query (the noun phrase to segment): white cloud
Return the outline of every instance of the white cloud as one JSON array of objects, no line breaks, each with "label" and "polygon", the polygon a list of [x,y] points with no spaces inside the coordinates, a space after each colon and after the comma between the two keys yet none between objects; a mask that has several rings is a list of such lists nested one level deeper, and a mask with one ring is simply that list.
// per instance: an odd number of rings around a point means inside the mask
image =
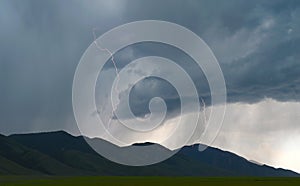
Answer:
[{"label": "white cloud", "polygon": [[[300,127],[296,121],[300,121],[300,102],[281,102],[271,99],[266,99],[260,102],[252,104],[242,103],[231,103],[227,105],[226,115],[224,119],[223,126],[219,134],[214,142],[211,146],[234,152],[248,159],[273,166],[287,168],[300,172],[300,163],[299,159],[300,151],[297,145],[300,143]],[[111,126],[111,130],[112,134],[125,141],[127,146],[134,143],[151,142],[159,143],[168,148],[173,149],[177,147],[179,142],[175,141],[164,141],[167,135],[174,131],[180,118],[184,122],[188,123],[190,115],[196,113],[188,113],[168,120],[160,127],[152,131],[141,134],[127,132],[122,129],[122,124],[115,120]],[[188,144],[199,143],[199,139],[204,128],[200,126]],[[186,134],[185,130],[181,128],[178,134],[178,139]],[[114,143],[115,141],[106,136],[101,137]],[[207,108],[207,116],[211,108]],[[205,139],[200,143],[206,143]]]},{"label": "white cloud", "polygon": [[253,104],[237,103],[228,104],[222,130],[213,145],[220,148],[232,151],[249,159],[274,166],[288,168],[300,172],[300,163],[299,159],[300,151],[298,146],[300,142],[299,133],[300,135],[300,127],[297,121],[300,120],[300,102],[280,102],[270,99],[266,99],[258,103]]}]

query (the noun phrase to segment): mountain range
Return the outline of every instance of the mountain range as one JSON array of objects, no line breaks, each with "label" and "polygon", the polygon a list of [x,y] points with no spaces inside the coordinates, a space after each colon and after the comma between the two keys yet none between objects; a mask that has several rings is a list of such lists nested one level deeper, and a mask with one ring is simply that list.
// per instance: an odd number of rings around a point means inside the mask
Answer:
[{"label": "mountain range", "polygon": [[[184,147],[176,154],[170,158],[160,163],[152,165],[140,167],[127,166],[114,163],[99,155],[87,144],[83,136],[75,137],[63,131],[53,132],[9,135],[9,136],[0,135],[0,175],[70,175],[74,176],[85,175],[116,176],[148,176],[241,176],[266,176],[270,177],[287,176],[299,177],[298,173],[280,168],[278,169],[269,166],[251,162],[233,153],[210,147],[205,150],[200,152],[197,145]],[[96,137],[96,140],[101,143],[110,143]]]}]

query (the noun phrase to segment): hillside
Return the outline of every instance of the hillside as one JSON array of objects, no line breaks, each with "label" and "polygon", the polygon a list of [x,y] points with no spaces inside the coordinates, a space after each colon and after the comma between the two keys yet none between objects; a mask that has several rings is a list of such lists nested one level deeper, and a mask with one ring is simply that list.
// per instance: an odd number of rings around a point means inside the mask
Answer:
[{"label": "hillside", "polygon": [[[169,176],[263,176],[300,176],[296,173],[288,170],[278,169],[264,165],[258,165],[250,162],[243,158],[232,153],[223,151],[215,148],[209,147],[203,152],[199,152],[197,146],[187,146],[181,149],[176,155],[165,161],[157,164],[144,167],[133,167],[116,164],[100,156],[89,147],[82,136],[76,137],[62,131],[57,132],[26,134],[20,134],[8,136],[0,135],[0,174],[5,175],[84,175],[120,176],[125,175],[147,175],[158,176],[162,175]],[[94,139],[101,143],[109,143],[100,139]]]}]

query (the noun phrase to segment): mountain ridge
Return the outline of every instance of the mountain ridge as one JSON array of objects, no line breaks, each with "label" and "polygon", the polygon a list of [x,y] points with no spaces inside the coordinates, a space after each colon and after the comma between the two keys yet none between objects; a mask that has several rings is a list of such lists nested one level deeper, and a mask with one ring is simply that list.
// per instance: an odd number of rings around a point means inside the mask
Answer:
[{"label": "mountain ridge", "polygon": [[[258,165],[251,162],[242,157],[228,151],[224,151],[213,147],[209,147],[203,152],[198,152],[198,145],[186,146],[182,148],[179,152],[169,159],[157,164],[143,167],[133,167],[117,164],[106,159],[96,153],[87,143],[84,138],[105,143],[110,143],[98,138],[89,138],[82,136],[74,136],[64,131],[54,131],[52,132],[22,134],[15,134],[7,136],[0,135],[0,162],[6,162],[0,164],[0,174],[35,174],[58,175],[102,175],[106,176],[121,175],[139,175],[194,176],[300,176],[295,172],[281,168],[277,169],[266,165]],[[13,170],[18,168],[18,172]],[[137,145],[145,145],[146,144],[135,144]]]}]

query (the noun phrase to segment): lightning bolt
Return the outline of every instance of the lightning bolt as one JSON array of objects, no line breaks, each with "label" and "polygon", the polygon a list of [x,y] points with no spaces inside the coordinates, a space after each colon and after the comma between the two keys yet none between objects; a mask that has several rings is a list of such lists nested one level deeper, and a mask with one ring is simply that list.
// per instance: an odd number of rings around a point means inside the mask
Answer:
[{"label": "lightning bolt", "polygon": [[[202,104],[203,105],[201,110],[203,113],[203,117],[204,125],[206,128],[207,123],[208,119],[207,121],[206,114],[206,105],[202,97],[200,97]],[[203,151],[207,148],[207,145],[206,145],[200,142],[202,141],[200,141],[201,135],[198,140],[199,144],[198,147],[198,151],[202,152]]]},{"label": "lightning bolt", "polygon": [[203,116],[204,124],[205,126],[207,122],[206,113],[206,105],[202,97],[200,97],[203,107],[201,110],[202,110],[204,117]]},{"label": "lightning bolt", "polygon": [[[97,39],[96,32],[98,30],[97,28],[93,28],[92,33],[93,33],[93,37],[94,41],[93,41],[95,45],[99,51],[108,53],[110,55],[111,61],[114,67],[116,75],[116,85],[118,84],[120,77],[119,78],[119,73],[116,63],[114,59],[113,53],[108,49],[103,47],[97,43]],[[113,109],[112,110],[111,116],[109,117],[108,126],[108,130],[110,127],[110,125],[113,118],[115,112],[117,108],[112,104]],[[119,89],[118,91],[117,86],[115,86],[115,90],[118,94],[119,93]],[[116,105],[117,105],[120,103],[118,102]]]},{"label": "lightning bolt", "polygon": [[[202,109],[199,111],[203,112],[203,117],[204,127],[205,127],[203,132],[204,132],[207,124],[206,111],[206,106],[205,102],[202,97],[200,97],[202,105]],[[199,144],[198,149],[199,151],[203,151],[204,149],[203,150],[202,145]],[[201,143],[200,141],[201,135],[197,141]]]},{"label": "lightning bolt", "polygon": [[93,28],[93,32],[94,42],[95,46],[101,51],[107,52],[110,56],[111,58],[111,60],[115,69],[115,70],[117,77],[118,78],[119,78],[119,74],[117,66],[115,61],[114,58],[113,54],[109,49],[105,48],[102,47],[98,44],[96,38],[97,40],[96,33],[97,29],[95,28]]}]

